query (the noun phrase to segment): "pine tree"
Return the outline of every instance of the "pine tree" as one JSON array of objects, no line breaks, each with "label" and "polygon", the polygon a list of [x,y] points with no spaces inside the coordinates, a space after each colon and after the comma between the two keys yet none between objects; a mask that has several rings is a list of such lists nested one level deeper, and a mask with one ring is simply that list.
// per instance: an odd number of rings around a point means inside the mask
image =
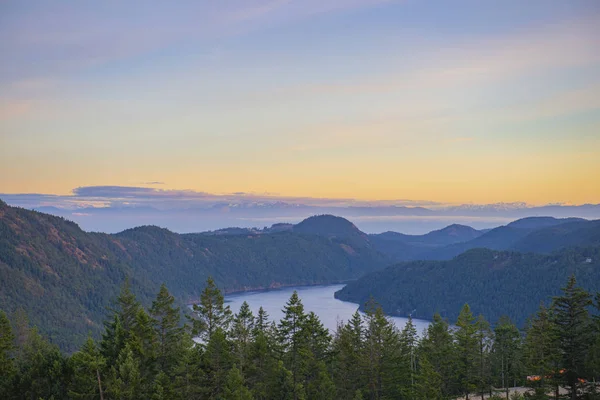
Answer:
[{"label": "pine tree", "polygon": [[588,351],[587,365],[592,381],[597,382],[600,380],[600,292],[598,292],[595,297],[594,306],[596,312],[593,318],[592,333],[593,337],[589,352]]},{"label": "pine tree", "polygon": [[484,400],[485,393],[491,391],[491,375],[490,354],[493,341],[493,335],[489,324],[483,315],[479,315],[476,324],[477,354],[476,358],[477,370],[477,384],[481,398],[481,400]]},{"label": "pine tree", "polygon": [[426,358],[429,362],[434,370],[441,378],[441,390],[443,398],[447,398],[452,394],[457,393],[456,376],[456,360],[457,354],[448,322],[443,319],[438,313],[436,313],[419,344],[419,353],[421,358]]},{"label": "pine tree", "polygon": [[553,299],[553,321],[557,329],[558,345],[562,354],[562,363],[565,370],[564,377],[566,386],[570,388],[570,396],[573,400],[577,398],[578,379],[585,377],[585,366],[586,356],[589,349],[592,337],[591,324],[587,307],[592,304],[590,294],[576,286],[576,280],[573,274],[563,289],[563,295]]},{"label": "pine tree", "polygon": [[131,331],[135,326],[138,313],[141,307],[135,296],[131,291],[130,281],[128,277],[127,277],[122,285],[120,294],[117,298],[117,309],[115,310],[118,314],[123,328],[125,332]]},{"label": "pine tree", "polygon": [[151,400],[171,400],[175,398],[175,394],[173,382],[171,380],[162,370],[157,375],[154,381],[151,393]]},{"label": "pine tree", "polygon": [[0,393],[9,393],[15,372],[15,365],[13,356],[15,348],[15,337],[12,331],[11,325],[5,312],[0,309]]},{"label": "pine tree", "polygon": [[156,360],[157,342],[157,337],[152,325],[152,320],[144,309],[140,307],[137,314],[135,323],[130,333],[126,343],[133,352],[134,357],[139,363],[139,367],[141,379],[142,390],[146,393],[151,391],[153,383],[158,372],[158,368]]},{"label": "pine tree", "polygon": [[254,398],[250,390],[245,386],[243,377],[240,371],[235,364],[227,374],[227,376],[223,396],[223,400],[253,400]]},{"label": "pine tree", "polygon": [[398,398],[402,396],[398,383],[401,379],[398,368],[400,364],[400,354],[398,334],[394,327],[385,316],[380,306],[371,299],[367,304],[366,309],[366,322],[364,351],[365,365],[365,373],[367,381],[367,385],[370,398],[376,400],[387,397],[394,398]]},{"label": "pine tree", "polygon": [[66,360],[60,352],[58,347],[47,342],[42,336],[38,334],[37,329],[34,328],[29,330],[26,341],[22,346],[19,357],[16,361],[17,372],[16,373],[15,389],[17,398],[38,399],[51,399],[49,398],[59,399],[68,398],[67,382],[71,381],[71,375]]},{"label": "pine tree", "polygon": [[204,388],[206,389],[208,398],[219,398],[223,393],[228,371],[233,366],[232,345],[227,338],[225,331],[221,327],[217,327],[206,345],[206,349],[203,356],[204,361],[205,381]]},{"label": "pine tree", "polygon": [[141,373],[139,360],[135,358],[134,353],[129,344],[126,344],[119,355],[115,364],[111,369],[111,376],[107,383],[107,388],[108,398],[114,398],[124,400],[142,400],[148,398],[147,393],[143,390]]},{"label": "pine tree", "polygon": [[311,366],[310,373],[311,377],[306,384],[306,398],[313,400],[336,400],[336,388],[328,372],[324,361],[319,361]]},{"label": "pine tree", "polygon": [[519,360],[521,337],[519,330],[511,321],[507,316],[502,316],[498,322],[494,330],[495,336],[495,340],[493,346],[493,352],[495,369],[500,377],[502,386],[506,391],[507,400],[509,395],[509,388],[516,378],[520,375],[519,364]]},{"label": "pine tree", "polygon": [[333,375],[337,390],[338,398],[351,398],[356,395],[356,392],[366,387],[364,369],[363,344],[364,331],[362,318],[357,310],[345,325],[339,325],[332,343],[333,361]]},{"label": "pine tree", "polygon": [[404,397],[411,400],[415,398],[415,384],[417,360],[417,349],[418,339],[417,332],[411,317],[409,315],[409,318],[399,337],[400,344],[401,364],[400,369],[405,378],[402,381]]},{"label": "pine tree", "polygon": [[307,340],[306,333],[304,326],[306,318],[303,305],[295,290],[283,309],[284,315],[277,328],[278,337],[281,349],[285,354],[286,367],[290,370],[292,375],[293,399],[296,400],[303,396],[297,392],[299,385],[304,379],[305,369],[305,360]]},{"label": "pine tree", "polygon": [[476,328],[474,324],[474,318],[468,304],[465,304],[461,310],[456,323],[457,328],[454,334],[458,356],[456,360],[457,381],[459,392],[465,396],[466,400],[469,400],[469,395],[477,386],[477,367],[476,363],[477,355],[477,345]]},{"label": "pine tree", "polygon": [[112,315],[111,319],[104,323],[105,329],[100,346],[103,357],[106,359],[107,365],[111,365],[115,364],[121,352],[124,348],[128,340],[136,325],[140,310],[143,310],[140,304],[136,299],[135,295],[131,291],[129,278],[127,277],[122,285],[120,293],[116,300],[115,306],[111,309]]},{"label": "pine tree", "polygon": [[256,331],[260,331],[264,332],[268,329],[270,325],[268,320],[269,316],[267,312],[264,310],[262,306],[259,309],[258,314],[255,321],[254,328],[254,334],[256,334]]},{"label": "pine tree", "polygon": [[253,340],[250,346],[249,361],[246,373],[248,383],[256,400],[264,400],[271,397],[269,395],[274,392],[273,388],[276,383],[276,378],[279,372],[278,367],[278,362],[275,358],[274,350],[277,346],[276,328],[268,322],[268,314],[260,307],[253,331]]},{"label": "pine tree", "polygon": [[529,383],[539,395],[545,394],[550,387],[554,390],[556,399],[558,397],[559,383],[560,357],[557,340],[556,329],[554,325],[549,311],[542,303],[538,312],[534,318],[529,322],[526,333],[523,351],[524,364],[529,376],[533,378],[527,382]]},{"label": "pine tree", "polygon": [[182,341],[184,329],[180,324],[180,309],[174,306],[175,301],[174,297],[170,295],[164,283],[161,287],[156,299],[152,304],[150,311],[153,326],[156,336],[157,344],[156,353],[158,368],[168,376],[172,376],[173,371],[176,367],[182,355],[183,350]]},{"label": "pine tree", "polygon": [[216,330],[220,329],[225,332],[229,329],[232,317],[232,313],[229,306],[224,306],[224,297],[221,292],[217,287],[213,279],[209,277],[205,288],[201,294],[199,304],[194,304],[193,309],[195,316],[193,323],[193,331],[194,335],[199,336],[204,342],[208,342]]},{"label": "pine tree", "polygon": [[231,336],[233,341],[235,354],[239,367],[240,372],[243,377],[248,361],[253,332],[254,330],[254,317],[247,302],[244,301],[239,312],[235,315],[231,332]]},{"label": "pine tree", "polygon": [[204,346],[195,345],[190,335],[184,333],[181,346],[184,350],[174,371],[174,390],[177,395],[177,398],[186,400],[201,399],[204,393],[203,386],[207,380],[204,368]]},{"label": "pine tree", "polygon": [[442,378],[439,373],[435,370],[433,366],[426,357],[419,358],[419,370],[416,379],[415,392],[415,399],[420,400],[440,400],[446,398],[448,398],[442,394]]},{"label": "pine tree", "polygon": [[303,328],[304,333],[303,335],[306,339],[306,348],[304,354],[307,372],[305,375],[304,386],[306,390],[307,397],[311,399],[333,399],[335,395],[335,387],[327,370],[325,361],[329,360],[331,340],[329,332],[323,325],[316,314],[311,311],[307,316]]},{"label": "pine tree", "polygon": [[269,386],[269,394],[267,399],[272,400],[305,400],[304,389],[301,383],[294,384],[293,379],[292,372],[285,367],[282,361],[279,360],[273,372],[273,382]]},{"label": "pine tree", "polygon": [[105,365],[105,361],[90,335],[81,349],[71,357],[70,361],[73,372],[73,379],[69,387],[69,396],[74,399],[86,399],[97,398],[104,399],[103,378],[103,372]]}]

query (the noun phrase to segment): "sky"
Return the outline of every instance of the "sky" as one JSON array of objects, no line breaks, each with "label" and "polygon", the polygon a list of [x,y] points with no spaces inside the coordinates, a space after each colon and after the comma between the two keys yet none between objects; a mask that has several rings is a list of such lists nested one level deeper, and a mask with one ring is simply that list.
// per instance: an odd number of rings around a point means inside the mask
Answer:
[{"label": "sky", "polygon": [[213,196],[259,196],[270,199],[320,199],[321,203],[343,199],[389,205],[524,203],[531,205],[600,203],[600,3],[596,0],[467,1],[301,0],[143,1],[1,1],[0,13],[0,198],[20,194],[59,195],[58,199],[81,198],[78,189],[107,187],[150,188],[157,193],[204,193]]}]

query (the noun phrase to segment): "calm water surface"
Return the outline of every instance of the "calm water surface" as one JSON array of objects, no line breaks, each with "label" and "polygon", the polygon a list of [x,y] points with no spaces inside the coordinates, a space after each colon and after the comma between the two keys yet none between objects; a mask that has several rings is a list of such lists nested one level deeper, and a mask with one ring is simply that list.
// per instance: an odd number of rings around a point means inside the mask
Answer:
[{"label": "calm water surface", "polygon": [[[311,311],[318,315],[322,323],[332,332],[336,329],[338,321],[348,321],[358,308],[357,304],[342,301],[334,298],[334,293],[346,285],[340,284],[335,285],[311,286],[302,286],[285,288],[274,290],[238,293],[224,296],[233,313],[237,313],[242,303],[246,300],[256,317],[260,305],[269,315],[269,320],[278,322],[283,316],[282,309],[294,291],[297,291],[307,313]],[[413,320],[419,334],[430,324],[427,320]],[[408,319],[397,317],[390,317],[397,327],[402,329]]]}]

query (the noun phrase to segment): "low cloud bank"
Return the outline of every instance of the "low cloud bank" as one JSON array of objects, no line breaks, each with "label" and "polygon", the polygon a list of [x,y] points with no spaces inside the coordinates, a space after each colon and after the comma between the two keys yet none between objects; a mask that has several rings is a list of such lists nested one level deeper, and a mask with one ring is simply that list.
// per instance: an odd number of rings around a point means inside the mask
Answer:
[{"label": "low cloud bank", "polygon": [[62,216],[76,222],[84,229],[89,231],[116,232],[136,226],[147,224],[162,226],[177,232],[197,232],[234,226],[245,227],[264,227],[280,222],[297,222],[311,215],[328,213],[351,219],[361,230],[374,233],[390,230],[415,234],[423,233],[455,223],[469,225],[478,229],[491,228],[527,216],[577,217],[592,219],[600,219],[600,204],[571,205],[555,204],[540,206],[532,206],[525,203],[512,203],[451,205],[427,200],[408,200],[364,201],[352,199],[340,199],[280,196],[272,194],[245,193],[217,194],[187,190],[167,190],[155,188],[128,186],[88,186],[74,189],[72,195],[24,194],[0,194],[0,198],[9,204]]}]

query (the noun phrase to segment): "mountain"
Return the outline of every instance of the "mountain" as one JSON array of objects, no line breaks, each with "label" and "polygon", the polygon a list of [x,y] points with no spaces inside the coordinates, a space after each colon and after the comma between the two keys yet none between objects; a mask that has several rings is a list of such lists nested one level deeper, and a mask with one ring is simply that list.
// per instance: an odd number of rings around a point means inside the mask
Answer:
[{"label": "mountain", "polygon": [[528,229],[535,230],[550,227],[564,224],[572,222],[584,222],[587,220],[580,218],[559,218],[549,217],[530,217],[519,219],[508,224],[507,225],[508,227],[524,229]]},{"label": "mountain", "polygon": [[502,314],[506,314],[522,327],[527,317],[534,314],[542,300],[548,303],[552,296],[559,294],[560,288],[571,274],[575,274],[581,286],[593,292],[600,291],[600,247],[565,249],[550,255],[481,249],[473,249],[451,260],[443,261],[420,261],[404,262],[370,274],[352,282],[336,293],[336,298],[364,305],[371,296],[380,303],[386,312],[393,315],[404,316],[411,314],[415,317],[430,319],[436,311],[451,321],[455,321],[462,306],[467,302],[475,314],[483,314],[494,324]]},{"label": "mountain", "polygon": [[369,235],[369,238],[375,249],[389,256],[392,260],[397,261],[414,260],[424,257],[434,249],[443,247],[447,245],[469,241],[482,235],[482,232],[464,225],[453,224],[442,229],[433,231],[423,235],[408,235],[395,232],[387,232]]},{"label": "mountain", "polygon": [[[196,298],[208,276],[213,276],[218,285],[226,291],[266,288],[287,285],[330,283],[356,278],[386,265],[389,260],[364,242],[355,243],[361,232],[351,229],[349,237],[333,229],[334,236],[311,234],[311,229],[332,218],[312,220],[300,225],[299,232],[291,231],[253,235],[231,235],[179,234],[151,225],[127,230],[115,235],[84,232],[74,223],[59,217],[15,207],[0,203],[0,308],[10,313],[23,306],[32,322],[65,350],[75,349],[91,331],[96,336],[101,330],[101,322],[126,276],[130,276],[133,289],[140,300],[147,306],[163,281],[182,304]],[[335,224],[348,225],[344,221],[336,220]]]},{"label": "mountain", "polygon": [[[597,240],[598,228],[598,221],[591,221],[575,218],[558,219],[550,217],[533,217],[518,220],[491,230],[472,240],[466,242],[453,244],[422,254],[422,259],[445,260],[450,259],[470,249],[483,248],[498,250],[517,250],[527,252],[540,252],[547,253],[568,246],[578,245],[583,246],[600,244],[600,240]],[[560,232],[568,232],[573,236],[566,241],[566,234],[560,235]],[[558,236],[554,241],[548,241],[547,238]]]},{"label": "mountain", "polygon": [[307,218],[293,227],[293,232],[298,233],[316,235],[330,239],[334,241],[340,241],[345,242],[359,248],[372,248],[368,235],[361,231],[351,222],[344,218],[331,215],[318,215]]},{"label": "mountain", "polygon": [[548,253],[560,248],[572,246],[593,246],[600,245],[600,220],[591,221],[581,220],[574,222],[566,223],[552,226],[532,232],[512,246],[512,249],[519,251],[529,252]]}]

